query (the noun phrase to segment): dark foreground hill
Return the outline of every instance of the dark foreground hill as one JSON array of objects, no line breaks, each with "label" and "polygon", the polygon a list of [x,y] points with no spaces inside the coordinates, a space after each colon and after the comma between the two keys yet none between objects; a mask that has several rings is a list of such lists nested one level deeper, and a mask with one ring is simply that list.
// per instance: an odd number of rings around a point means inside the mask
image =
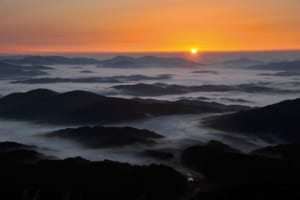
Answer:
[{"label": "dark foreground hill", "polygon": [[[293,200],[299,199],[300,195],[299,187],[300,169],[299,163],[291,160],[280,159],[272,159],[268,157],[244,154],[237,151],[223,144],[212,143],[207,145],[197,146],[190,147],[183,151],[182,156],[182,160],[183,164],[203,174],[209,180],[216,184],[216,186],[206,190],[200,187],[198,192],[192,200],[239,200],[243,199],[260,200],[286,199]],[[290,154],[294,150],[290,149]]]},{"label": "dark foreground hill", "polygon": [[89,127],[71,128],[63,129],[49,133],[46,137],[54,137],[72,140],[77,142],[81,144],[86,147],[93,148],[103,148],[116,147],[120,147],[128,145],[141,144],[149,145],[155,143],[155,140],[163,138],[164,137],[151,131],[139,129],[128,127],[106,127],[99,126],[95,127]]},{"label": "dark foreground hill", "polygon": [[161,165],[139,166],[133,166],[128,164],[109,161],[92,162],[79,158],[75,158],[63,160],[45,160],[29,164],[24,164],[21,162],[16,163],[5,159],[1,156],[0,159],[0,168],[1,172],[6,172],[0,174],[1,183],[0,184],[0,198],[10,200],[93,200],[97,199],[114,200],[126,199],[131,200],[137,199],[158,200],[175,200],[185,193],[186,189],[186,181],[184,177],[172,168]]},{"label": "dark foreground hill", "polygon": [[289,100],[278,103],[261,108],[257,108],[232,114],[221,116],[210,120],[206,122],[209,126],[218,129],[227,131],[245,133],[249,135],[252,135],[271,140],[271,139],[284,140],[288,142],[296,143],[300,143],[300,128],[299,124],[300,110],[300,99],[296,99],[294,100]]},{"label": "dark foreground hill", "polygon": [[259,149],[256,150],[252,152],[253,155],[266,156],[264,157],[275,158],[290,161],[300,162],[300,144],[282,144],[280,145],[270,146]]},{"label": "dark foreground hill", "polygon": [[92,93],[83,91],[73,91],[65,93],[58,93],[48,90],[40,89],[22,93],[15,93],[4,97],[0,99],[0,117],[3,118],[19,120],[24,120],[47,123],[60,124],[85,124],[118,122],[155,116],[177,114],[209,113],[212,112],[224,112],[245,109],[243,106],[228,106],[221,104],[197,101],[159,102],[150,103],[146,101],[139,100],[139,101],[117,98],[107,97]]},{"label": "dark foreground hill", "polygon": [[[181,171],[186,173],[188,177],[193,177],[188,184],[183,175],[171,168],[163,165],[134,166],[129,164],[110,161],[102,161],[92,162],[79,157],[62,160],[55,160],[35,151],[29,150],[21,150],[1,151],[0,156],[0,198],[12,200],[90,200],[98,199],[113,200],[117,199],[132,200],[221,200],[228,199],[232,200],[249,199],[254,200],[299,199],[300,195],[299,187],[300,167],[298,159],[283,157],[270,158],[268,154],[248,154],[242,153],[222,143],[214,141],[207,144],[193,146],[183,150],[181,156]],[[291,146],[285,145],[284,151],[290,155],[296,155],[299,147]],[[282,147],[276,148],[271,151],[282,151]],[[264,147],[255,152],[266,151]],[[177,167],[180,163],[176,161],[173,165]],[[12,142],[12,147],[19,144]],[[4,150],[8,144],[4,143]]]}]

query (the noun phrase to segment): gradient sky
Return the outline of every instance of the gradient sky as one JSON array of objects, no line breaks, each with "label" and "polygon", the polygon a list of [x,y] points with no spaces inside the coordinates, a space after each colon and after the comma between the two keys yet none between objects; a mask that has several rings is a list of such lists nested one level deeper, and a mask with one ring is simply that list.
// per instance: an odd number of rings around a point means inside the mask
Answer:
[{"label": "gradient sky", "polygon": [[202,51],[228,51],[251,50],[275,50],[300,49],[300,0],[0,0],[0,53],[31,53],[54,52],[89,52],[170,51],[185,51],[197,46]]}]

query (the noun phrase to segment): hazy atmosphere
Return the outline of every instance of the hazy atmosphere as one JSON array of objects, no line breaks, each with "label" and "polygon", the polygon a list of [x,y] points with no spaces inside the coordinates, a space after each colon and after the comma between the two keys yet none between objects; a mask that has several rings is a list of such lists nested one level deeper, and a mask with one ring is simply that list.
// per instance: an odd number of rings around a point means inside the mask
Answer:
[{"label": "hazy atmosphere", "polygon": [[82,1],[76,0],[45,1],[41,0],[0,0],[0,171],[0,199],[12,200],[92,200],[96,199],[113,200],[127,199],[134,200],[234,200],[299,199],[300,159],[299,119],[300,115],[300,0],[212,0],[208,1],[202,0],[123,0],[113,1],[91,0]]}]

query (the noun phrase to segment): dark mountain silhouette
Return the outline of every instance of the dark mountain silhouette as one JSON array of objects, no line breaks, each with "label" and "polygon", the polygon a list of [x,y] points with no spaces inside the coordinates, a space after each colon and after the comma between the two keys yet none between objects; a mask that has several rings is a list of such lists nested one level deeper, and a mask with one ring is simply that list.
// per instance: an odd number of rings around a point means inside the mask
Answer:
[{"label": "dark mountain silhouette", "polygon": [[119,80],[112,77],[113,78],[97,77],[92,77],[74,78],[60,78],[56,77],[58,78],[38,78],[21,80],[13,81],[12,83],[31,84],[41,84],[58,83],[122,83]]},{"label": "dark mountain silhouette", "polygon": [[[297,177],[292,177],[294,173],[300,176],[300,171],[289,171],[287,169],[296,170],[300,167],[296,165],[292,166],[287,162],[280,160],[241,153],[228,146],[229,145],[217,145],[205,144],[207,145],[198,145],[190,147],[184,150],[181,157],[183,164],[202,173],[211,179],[223,185],[240,184],[256,184],[259,180],[262,183],[272,183],[272,181],[276,181],[276,183],[280,183],[279,179],[288,180],[293,180]],[[281,169],[283,171],[277,171]],[[274,174],[278,174],[275,177]]]},{"label": "dark mountain silhouette", "polygon": [[300,99],[296,99],[294,100],[289,100],[278,103],[261,108],[257,108],[232,114],[221,116],[214,119],[209,119],[206,123],[208,126],[227,131],[245,133],[249,135],[254,135],[266,139],[270,140],[275,139],[279,139],[294,143],[300,143],[300,137],[299,133],[300,129],[298,118],[299,120],[300,106]]},{"label": "dark mountain silhouette", "polygon": [[137,58],[125,56],[118,56],[111,59],[102,61],[98,66],[101,67],[125,68],[148,67],[175,67],[192,66],[196,66],[200,64],[183,58],[175,57],[166,57],[146,56],[138,58]]},{"label": "dark mountain silhouette", "polygon": [[203,174],[209,181],[205,181],[215,186],[205,186],[210,189],[203,190],[203,185],[198,186],[199,188],[198,192],[193,199],[200,200],[215,200],[232,199],[236,200],[245,199],[261,200],[268,199],[297,199],[300,194],[298,187],[298,180],[300,177],[300,171],[299,164],[295,162],[269,158],[258,156],[245,154],[235,151],[227,145],[217,144],[199,145],[190,147],[184,150],[182,154],[182,163],[187,166]]},{"label": "dark mountain silhouette", "polygon": [[116,89],[123,94],[129,95],[140,96],[158,96],[163,95],[182,94],[194,92],[226,92],[235,91],[251,93],[291,93],[296,91],[288,90],[278,89],[266,86],[263,86],[260,84],[253,83],[236,85],[206,85],[192,86],[174,85],[176,84],[171,85],[163,83],[156,83],[152,84],[138,83],[139,84],[125,85],[118,85],[111,87]]},{"label": "dark mountain silhouette", "polygon": [[107,77],[93,77],[73,78],[36,78],[21,80],[14,81],[11,83],[34,84],[39,84],[60,83],[118,83],[134,81],[149,80],[161,80],[170,79],[172,76],[168,74],[160,74],[162,75],[154,76],[134,75],[129,75],[127,76],[123,75]]},{"label": "dark mountain silhouette", "polygon": [[91,162],[78,157],[61,160],[44,160],[34,163],[22,163],[22,161],[16,162],[12,160],[17,159],[14,155],[11,160],[5,159],[12,154],[8,154],[0,157],[0,168],[1,172],[6,172],[0,174],[1,183],[0,184],[0,199],[19,200],[86,200],[102,199],[109,200],[132,199],[163,200],[175,200],[186,193],[187,189],[187,184],[185,179],[181,174],[169,167],[161,165],[138,166],[134,166],[124,163],[108,161]]},{"label": "dark mountain silhouette", "polygon": [[[231,199],[235,200],[246,199],[260,200],[271,199],[298,199],[300,194],[298,181],[300,177],[299,159],[293,159],[299,149],[294,146],[278,146],[281,152],[288,148],[290,152],[297,151],[290,157],[270,159],[264,155],[251,155],[243,153],[227,145],[217,141],[212,141],[206,144],[198,145],[184,149],[181,155],[181,165],[176,162],[177,167],[188,176],[192,176],[194,180],[189,183],[183,175],[170,167],[163,165],[156,165],[140,166],[106,160],[93,162],[80,157],[70,158],[59,160],[44,155],[34,151],[20,150],[5,152],[0,152],[0,170],[4,173],[0,173],[0,198],[12,200],[26,199],[50,200],[54,199],[63,200],[83,200],[104,199],[108,200],[131,199],[164,200],[212,200]],[[151,150],[147,150],[148,155],[164,160],[172,161],[172,155]],[[256,151],[261,152],[262,148]]]},{"label": "dark mountain silhouette", "polygon": [[102,62],[102,63],[97,66],[101,67],[138,67],[137,65],[137,61],[136,63],[135,58],[126,56],[119,56],[103,61]]},{"label": "dark mountain silhouette", "polygon": [[267,64],[251,66],[247,68],[249,69],[260,70],[270,70],[287,71],[300,71],[300,60],[296,60],[294,61],[289,61],[275,62]]},{"label": "dark mountain silhouette", "polygon": [[196,70],[198,71],[194,71],[191,73],[200,74],[211,74],[215,75],[220,74],[216,71],[212,70]]},{"label": "dark mountain silhouette", "polygon": [[37,149],[37,147],[32,145],[27,145],[19,143],[7,141],[5,142],[0,142],[0,152],[6,152],[20,150],[33,150]]},{"label": "dark mountain silhouette", "polygon": [[50,157],[44,155],[34,150],[18,149],[20,150],[8,151],[4,152],[0,152],[0,158],[1,156],[0,164],[12,163],[16,163],[29,164],[36,163],[37,161],[50,158]]},{"label": "dark mountain silhouette", "polygon": [[151,131],[139,129],[128,127],[106,127],[99,126],[95,127],[91,127],[69,128],[60,130],[52,132],[46,135],[48,137],[55,137],[72,140],[77,142],[81,144],[86,147],[93,148],[101,148],[120,147],[128,145],[141,144],[145,144],[147,145],[155,143],[155,140],[163,138],[164,137],[160,135]]},{"label": "dark mountain silhouette", "polygon": [[140,156],[145,157],[152,158],[158,160],[166,161],[171,160],[175,158],[174,154],[170,151],[168,150],[152,149],[147,149],[149,150],[145,150],[139,153]]},{"label": "dark mountain silhouette", "polygon": [[99,60],[91,58],[81,57],[75,57],[53,56],[27,56],[19,58],[11,59],[7,59],[1,60],[4,62],[18,64],[46,65],[62,64],[71,65],[98,64],[99,67],[117,67],[123,68],[123,67],[127,68],[136,67],[160,67],[162,66],[167,67],[171,67],[194,66],[199,65],[198,63],[191,61],[178,57],[166,57],[146,56],[138,58],[131,57],[125,56],[117,56],[111,59],[103,60]]},{"label": "dark mountain silhouette", "polygon": [[141,119],[154,116],[177,114],[207,113],[214,112],[224,112],[243,109],[247,107],[239,106],[228,106],[220,104],[207,102],[195,101],[160,102],[153,103],[117,98],[107,97],[84,91],[73,91],[65,93],[57,93],[49,90],[39,89],[23,93],[15,93],[4,97],[0,99],[0,117],[10,119],[59,124],[84,124],[107,123],[118,122],[136,119]]},{"label": "dark mountain silhouette", "polygon": [[91,73],[95,73],[93,71],[87,70],[83,70],[79,72],[82,73],[88,73],[86,74]]},{"label": "dark mountain silhouette", "polygon": [[24,66],[13,64],[8,63],[0,61],[0,78],[4,78],[23,77],[27,77],[41,75],[46,75],[47,73],[41,70],[46,70],[53,69],[43,66]]},{"label": "dark mountain silhouette", "polygon": [[41,65],[45,65],[64,64],[72,65],[87,64],[96,64],[100,62],[101,61],[92,58],[76,57],[71,58],[62,56],[27,56],[22,58],[16,59],[11,59],[3,60],[6,62],[18,64],[24,64]]},{"label": "dark mountain silhouette", "polygon": [[229,60],[222,63],[222,64],[236,66],[244,66],[255,65],[262,64],[263,62],[263,61],[251,59],[243,57],[238,59],[233,60]]},{"label": "dark mountain silhouette", "polygon": [[225,98],[221,98],[219,99],[223,100],[235,103],[251,103],[251,101],[245,99],[239,98],[234,99],[236,98],[229,98],[223,97]]},{"label": "dark mountain silhouette", "polygon": [[262,156],[272,158],[298,162],[300,161],[300,144],[282,144],[280,145],[270,146],[255,150],[251,153],[254,155]]},{"label": "dark mountain silhouette", "polygon": [[23,69],[28,70],[54,70],[55,68],[47,66],[41,65],[19,65],[23,67]]},{"label": "dark mountain silhouette", "polygon": [[300,76],[300,72],[298,71],[299,72],[291,71],[280,71],[282,72],[272,73],[261,73],[257,75],[264,76],[274,76],[283,77],[296,76]]}]

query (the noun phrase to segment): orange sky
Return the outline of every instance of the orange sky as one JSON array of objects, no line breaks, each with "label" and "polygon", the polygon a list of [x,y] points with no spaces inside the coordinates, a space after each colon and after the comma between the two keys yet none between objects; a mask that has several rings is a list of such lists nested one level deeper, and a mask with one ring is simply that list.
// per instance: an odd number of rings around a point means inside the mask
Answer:
[{"label": "orange sky", "polygon": [[251,50],[275,50],[300,49],[300,0],[109,0],[0,0],[0,53],[9,53],[86,52],[113,52],[186,51],[195,46],[204,51],[228,51]]}]

